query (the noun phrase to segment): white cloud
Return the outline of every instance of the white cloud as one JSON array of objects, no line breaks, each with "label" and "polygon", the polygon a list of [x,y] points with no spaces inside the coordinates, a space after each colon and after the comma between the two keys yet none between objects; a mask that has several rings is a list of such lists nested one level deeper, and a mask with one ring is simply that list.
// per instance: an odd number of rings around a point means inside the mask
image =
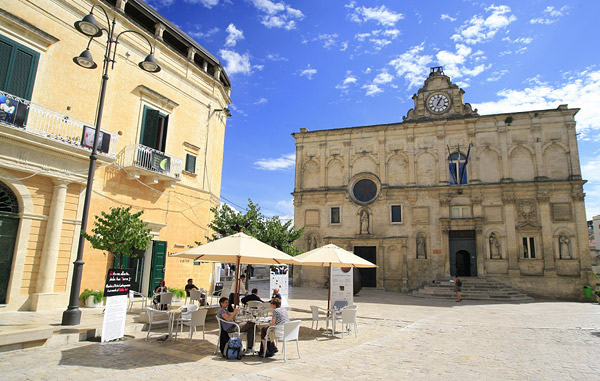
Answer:
[{"label": "white cloud", "polygon": [[512,43],[525,44],[529,44],[534,40],[530,37],[520,37],[513,40],[510,39],[510,37],[505,37],[501,40],[503,41],[507,41]]},{"label": "white cloud", "polygon": [[589,181],[583,186],[586,193],[585,203],[586,205],[586,214],[588,219],[590,219],[594,216],[600,214],[600,159],[596,153],[592,159],[583,159],[581,163],[582,179]]},{"label": "white cloud", "polygon": [[[205,7],[210,9],[215,6],[218,5],[219,1],[220,0],[184,0],[184,2],[191,4],[200,4],[204,6]],[[174,0],[168,0],[172,2]]]},{"label": "white cloud", "polygon": [[559,9],[557,9],[552,6],[548,6],[544,9],[542,17],[531,19],[530,22],[532,24],[546,24],[544,25],[552,24],[558,21],[559,18],[565,14],[566,14],[569,8],[568,6],[564,6]]},{"label": "white cloud", "polygon": [[269,101],[266,98],[262,97],[260,98],[255,102],[253,103],[256,105],[266,104]]},{"label": "white cloud", "polygon": [[290,154],[285,154],[278,158],[271,158],[261,159],[257,160],[254,164],[258,169],[272,171],[289,169],[295,167],[295,152]]},{"label": "white cloud", "polygon": [[494,37],[499,30],[505,28],[511,23],[516,21],[516,17],[511,14],[511,8],[505,5],[497,6],[492,5],[485,10],[492,13],[487,18],[477,15],[473,16],[470,20],[466,22],[458,29],[458,33],[453,35],[451,38],[456,42],[463,41],[468,44],[474,44],[488,41]]},{"label": "white cloud", "polygon": [[268,28],[283,28],[289,30],[296,28],[296,20],[301,20],[304,18],[304,14],[299,10],[291,7],[283,2],[275,2],[268,0],[252,0],[252,3],[257,9],[265,14],[260,22]]},{"label": "white cloud", "polygon": [[384,4],[378,8],[358,7],[354,8],[354,13],[350,15],[350,19],[355,22],[361,23],[369,21],[375,21],[377,24],[385,26],[393,26],[400,20],[404,18],[403,14],[395,12],[386,8]]},{"label": "white cloud", "polygon": [[414,46],[388,63],[390,65],[396,70],[396,77],[404,77],[410,87],[421,85],[428,72],[428,65],[432,60],[432,56],[428,55],[420,55],[424,49],[424,43],[419,44],[421,45]]},{"label": "white cloud", "polygon": [[241,109],[236,106],[234,105],[236,104],[232,104],[228,107],[232,110],[236,112],[236,116],[238,114],[240,114],[247,117],[248,115],[245,111]]},{"label": "white cloud", "polygon": [[323,41],[323,47],[327,49],[332,49],[330,48],[336,45],[337,45],[337,41],[338,35],[334,33],[335,34],[319,34],[319,35],[316,39],[320,41]]},{"label": "white cloud", "polygon": [[442,14],[441,16],[441,20],[448,20],[452,22],[456,21],[456,18],[454,18],[447,14]]},{"label": "white cloud", "polygon": [[344,41],[346,42],[342,42],[341,45],[340,51],[346,51],[348,47],[348,41]]},{"label": "white cloud", "polygon": [[348,88],[352,85],[356,84],[358,80],[356,76],[353,75],[351,71],[346,71],[346,76],[341,84],[336,85],[336,89],[338,89],[343,90],[345,94],[346,93]]},{"label": "white cloud", "polygon": [[230,23],[226,30],[228,34],[226,38],[225,46],[228,47],[234,47],[237,43],[238,40],[244,39],[243,31],[237,29],[233,23]]},{"label": "white cloud", "polygon": [[499,80],[505,75],[508,73],[508,70],[502,69],[504,70],[495,71],[485,80],[489,82],[494,82]]},{"label": "white cloud", "polygon": [[294,218],[294,206],[293,199],[288,199],[290,200],[284,200],[278,201],[276,205],[277,209],[285,213],[283,216],[280,216],[280,219],[285,220],[289,220]]},{"label": "white cloud", "polygon": [[[197,32],[188,32],[188,34],[192,37],[196,39],[207,39],[209,38],[216,33],[220,31],[220,29],[216,27],[215,27],[206,32],[199,31]],[[200,26],[195,26],[198,27]]]},{"label": "white cloud", "polygon": [[360,87],[367,90],[366,91],[365,95],[369,96],[373,96],[379,93],[383,92],[383,90],[376,85],[374,84],[370,84]]},{"label": "white cloud", "polygon": [[355,39],[360,42],[367,41],[371,42],[376,50],[379,50],[388,45],[401,34],[398,29],[387,29],[383,30],[379,29],[380,30],[374,30],[370,32],[360,33],[355,34]]},{"label": "white cloud", "polygon": [[248,53],[241,55],[236,52],[231,50],[221,49],[219,53],[222,59],[226,61],[226,65],[225,67],[227,74],[232,75],[238,73],[246,74],[247,75],[252,73],[251,69],[250,58]]},{"label": "white cloud", "polygon": [[386,84],[390,82],[394,79],[394,76],[388,73],[387,71],[383,71],[376,76],[373,81],[373,84],[377,85]]},{"label": "white cloud", "polygon": [[313,74],[314,76],[317,72],[317,70],[310,67],[310,65],[308,65],[306,69],[302,70],[299,75],[301,76],[305,76],[310,80],[312,80]]},{"label": "white cloud", "polygon": [[283,57],[276,53],[271,53],[266,56],[267,59],[274,62],[281,61],[287,62],[288,60],[287,58]]}]

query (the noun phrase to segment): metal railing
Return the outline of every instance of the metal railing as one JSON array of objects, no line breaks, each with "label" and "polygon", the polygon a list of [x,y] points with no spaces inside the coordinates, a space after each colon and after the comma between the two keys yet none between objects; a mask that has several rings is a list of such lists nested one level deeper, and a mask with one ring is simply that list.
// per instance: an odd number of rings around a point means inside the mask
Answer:
[{"label": "metal railing", "polygon": [[120,166],[125,168],[134,167],[158,173],[158,174],[180,180],[183,167],[183,161],[182,159],[167,155],[162,152],[140,144],[126,146],[119,154],[117,160]]},{"label": "metal railing", "polygon": [[[29,133],[51,139],[68,145],[81,147],[91,151],[94,130],[93,125],[60,113],[48,108],[5,92],[0,91],[0,124],[7,125],[24,130]],[[118,135],[101,129],[103,140],[98,143],[98,153],[112,157],[116,157]],[[84,138],[84,132],[92,137],[91,142]]]}]

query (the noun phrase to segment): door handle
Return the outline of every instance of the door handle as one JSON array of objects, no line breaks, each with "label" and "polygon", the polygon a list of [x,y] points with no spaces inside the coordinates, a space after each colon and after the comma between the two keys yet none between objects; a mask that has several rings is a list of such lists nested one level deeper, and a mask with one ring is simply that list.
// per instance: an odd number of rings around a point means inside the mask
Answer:
[{"label": "door handle", "polygon": [[162,270],[163,273],[165,273],[165,269],[167,268],[163,267]]}]

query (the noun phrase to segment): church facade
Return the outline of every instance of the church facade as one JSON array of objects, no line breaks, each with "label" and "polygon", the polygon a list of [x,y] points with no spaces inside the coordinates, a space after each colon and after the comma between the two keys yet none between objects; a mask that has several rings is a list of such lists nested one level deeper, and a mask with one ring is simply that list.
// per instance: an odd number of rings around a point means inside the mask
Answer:
[{"label": "church facade", "polygon": [[[305,129],[293,134],[296,141],[296,164],[294,198],[296,227],[305,227],[305,235],[297,245],[308,250],[331,242],[377,264],[377,269],[360,269],[363,286],[405,292],[416,289],[433,280],[447,279],[452,276],[491,278],[533,296],[571,299],[580,297],[582,288],[591,282],[591,262],[584,203],[583,183],[579,161],[574,117],[578,110],[561,105],[554,109],[487,115],[481,115],[463,100],[464,91],[450,81],[440,66],[432,69],[422,88],[413,96],[414,106],[401,123],[312,131]],[[326,269],[305,266],[295,269],[294,280],[296,285],[322,287],[327,280]]]}]

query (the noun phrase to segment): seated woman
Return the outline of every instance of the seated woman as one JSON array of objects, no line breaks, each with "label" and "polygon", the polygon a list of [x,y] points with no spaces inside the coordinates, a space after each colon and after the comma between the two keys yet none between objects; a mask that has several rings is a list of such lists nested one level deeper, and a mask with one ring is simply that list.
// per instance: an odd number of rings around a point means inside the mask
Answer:
[{"label": "seated woman", "polygon": [[[159,284],[154,291],[153,305],[154,303],[155,307],[155,309],[158,304],[160,300],[160,294],[163,293],[168,292],[168,288],[166,287],[164,279],[159,282]],[[160,306],[161,308],[159,309],[166,309],[166,306]]]},{"label": "seated woman", "polygon": [[[281,299],[277,298],[273,298],[270,302],[270,305],[273,310],[270,326],[278,325],[290,322],[288,315],[288,310],[281,308]],[[261,329],[261,339],[262,347],[266,352],[267,348],[266,338],[265,337],[269,326],[266,326]],[[274,330],[272,329],[269,334],[269,341],[271,341],[275,344],[276,343]],[[275,346],[275,352],[277,351],[276,344]],[[264,356],[264,353],[260,353],[261,356]]]}]

